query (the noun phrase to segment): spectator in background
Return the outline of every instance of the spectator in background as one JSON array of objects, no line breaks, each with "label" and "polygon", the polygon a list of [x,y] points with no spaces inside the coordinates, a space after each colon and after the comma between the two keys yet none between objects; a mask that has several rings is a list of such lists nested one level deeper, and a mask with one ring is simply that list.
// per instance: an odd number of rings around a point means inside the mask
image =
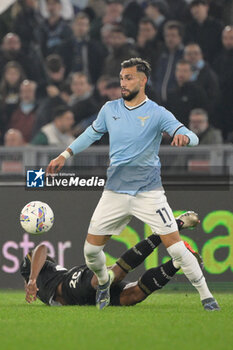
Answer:
[{"label": "spectator in background", "polygon": [[58,146],[63,148],[67,148],[74,139],[71,135],[71,130],[74,123],[74,117],[73,113],[69,107],[63,106],[59,106],[54,112],[53,121],[50,123],[43,126],[39,132],[35,136],[31,142],[31,144],[36,145],[43,145]]},{"label": "spectator in background", "polygon": [[206,0],[195,0],[190,4],[190,8],[191,14],[193,19],[187,24],[185,32],[185,43],[195,42],[201,47],[205,60],[212,64],[214,59],[222,47],[221,42],[221,34],[223,27],[222,23],[215,19],[208,16],[208,12],[209,8],[208,4]]},{"label": "spectator in background", "polygon": [[152,19],[145,17],[140,20],[139,25],[136,46],[137,44],[137,50],[139,54],[139,56],[151,64],[152,71],[155,71],[159,55],[162,49],[162,45],[161,42],[158,37],[158,30]]},{"label": "spectator in background", "polygon": [[75,72],[81,71],[85,73],[89,78],[92,83],[96,83],[97,79],[98,79],[103,68],[105,53],[104,48],[98,42],[93,40],[89,38],[90,24],[90,20],[88,16],[84,12],[80,12],[75,18],[72,24],[73,33],[75,38],[74,43],[72,57],[73,55],[72,67],[72,71]]},{"label": "spectator in background", "polygon": [[111,24],[121,26],[126,36],[132,38],[136,38],[137,32],[137,25],[127,18],[123,17],[124,10],[124,6],[123,1],[119,0],[107,0],[104,16],[98,18],[92,22],[90,36],[96,40],[100,40],[100,34],[102,26],[106,24]]},{"label": "spectator in background", "polygon": [[118,27],[116,27],[112,29],[111,34],[111,44],[112,52],[106,57],[102,74],[111,75],[109,76],[115,77],[119,77],[121,62],[132,57],[137,57],[138,55],[137,51],[134,48],[131,43],[128,42],[128,39],[125,34],[122,28]]},{"label": "spectator in background", "polygon": [[177,64],[175,74],[177,84],[177,88],[172,92],[169,93],[166,105],[167,109],[173,113],[180,122],[187,126],[188,126],[188,120],[190,111],[195,108],[201,108],[206,109],[207,101],[207,97],[203,89],[198,85],[194,82],[191,81],[192,73],[192,69],[190,63],[184,60],[180,60]]},{"label": "spectator in background", "polygon": [[49,15],[48,19],[44,20],[43,24],[40,29],[41,45],[42,50],[44,57],[46,57],[51,54],[57,54],[61,56],[68,71],[69,71],[71,66],[72,60],[72,56],[71,54],[73,50],[74,39],[72,30],[65,20],[62,19],[61,14],[61,5],[60,0],[46,0],[47,8]]},{"label": "spectator in background", "polygon": [[165,47],[162,51],[159,57],[157,66],[156,70],[152,73],[152,77],[153,85],[159,100],[163,105],[167,100],[168,93],[172,91],[176,87],[175,72],[176,63],[183,57],[183,45],[182,41],[183,35],[183,28],[180,22],[174,21],[168,21],[164,27],[164,33]]},{"label": "spectator in background", "polygon": [[219,125],[223,132],[224,138],[226,138],[228,133],[233,132],[233,25],[225,27],[222,33],[222,40],[223,48],[222,50],[215,60],[213,67],[219,79],[220,89],[221,94],[218,112],[220,116]]},{"label": "spectator in background", "polygon": [[[70,0],[61,0],[61,15],[64,20],[72,20],[74,16],[74,12],[73,7]],[[46,4],[46,0],[39,0],[39,9],[41,14],[44,18],[48,18],[49,14],[48,13]],[[81,0],[77,0],[79,1]]]},{"label": "spectator in background", "polygon": [[10,4],[9,4],[8,8],[3,12],[1,12],[0,17],[0,38],[2,38],[8,33],[12,30],[12,24],[13,18],[12,9],[14,5]]},{"label": "spectator in background", "polygon": [[[43,98],[37,110],[37,115],[36,122],[34,130],[34,133],[38,132],[39,129],[44,125],[50,122],[53,114],[54,110],[57,106],[67,104],[67,96],[63,92],[64,87],[65,83],[65,73],[66,69],[62,60],[60,56],[55,54],[47,56],[46,61],[47,84],[43,92]],[[69,94],[71,95],[71,90]]]},{"label": "spectator in background", "polygon": [[8,129],[4,136],[4,146],[9,147],[21,147],[26,145],[25,141],[22,134],[20,130],[14,129]]},{"label": "spectator in background", "polygon": [[159,40],[163,40],[163,31],[168,15],[169,9],[166,3],[162,0],[156,0],[149,2],[145,10],[145,15],[152,20],[158,31],[158,36]]},{"label": "spectator in background", "polygon": [[43,84],[45,80],[45,73],[42,62],[31,47],[30,52],[26,53],[23,51],[21,41],[18,35],[13,33],[8,33],[3,39],[0,51],[0,76],[6,63],[10,61],[15,61],[19,63],[22,67],[28,79],[36,81],[38,85]]},{"label": "spectator in background", "polygon": [[111,82],[112,78],[107,75],[101,75],[96,84],[95,90],[94,93],[95,100],[97,101],[99,106],[98,109],[100,109],[108,100],[107,101],[106,87],[110,80]]},{"label": "spectator in background", "polygon": [[32,139],[34,126],[36,119],[36,111],[37,107],[36,96],[36,88],[37,86],[35,82],[27,80],[24,80],[20,86],[20,101],[19,106],[13,113],[11,119],[9,123],[9,128],[12,128],[20,130],[26,142],[28,142]]},{"label": "spectator in background", "polygon": [[71,77],[71,85],[70,83],[72,93],[70,102],[69,104],[74,114],[75,122],[77,124],[82,120],[89,117],[94,114],[98,112],[98,104],[94,97],[94,91],[92,85],[89,83],[88,78],[84,73],[81,72],[77,73],[73,73]]},{"label": "spectator in background", "polygon": [[6,64],[4,68],[2,78],[0,84],[0,103],[1,113],[0,118],[2,126],[1,128],[3,131],[8,124],[12,114],[17,107],[19,102],[19,91],[21,83],[25,79],[25,75],[21,66],[17,62],[11,61]]},{"label": "spectator in background", "polygon": [[101,43],[103,46],[105,53],[105,57],[112,51],[111,44],[112,31],[115,27],[116,29],[116,25],[109,24],[105,24],[101,29]]},{"label": "spectator in background", "polygon": [[186,21],[189,13],[188,8],[188,6],[185,0],[165,0],[165,1],[169,7],[169,18],[172,20],[176,20],[182,22],[182,23]]},{"label": "spectator in background", "polygon": [[110,80],[109,81],[106,86],[106,92],[107,100],[112,101],[118,99],[122,97],[121,94],[121,88],[120,84],[119,79],[114,78]]},{"label": "spectator in background", "polygon": [[66,70],[66,68],[62,59],[60,55],[54,54],[52,54],[47,57],[46,58],[46,63],[45,61],[46,66],[47,78],[47,92],[48,96],[53,97],[54,93],[50,93],[50,87],[58,88],[57,89],[57,94],[56,92],[55,95],[59,94],[59,91],[65,80]]},{"label": "spectator in background", "polygon": [[[104,75],[103,78],[102,82],[106,83],[102,92],[104,95],[107,101],[113,101],[113,100],[121,98],[121,89],[119,79],[113,78],[108,78],[108,81],[104,80]],[[82,133],[87,127],[91,125],[96,118],[97,117],[97,113],[89,117],[90,118],[83,119],[80,123],[76,125],[75,129],[76,135],[78,135]],[[99,141],[94,144],[97,145],[108,145],[109,143],[109,138],[108,134],[105,134]],[[99,85],[101,82],[100,80]]]},{"label": "spectator in background", "polygon": [[211,117],[211,120],[214,125],[216,125],[216,122],[214,122],[214,115],[216,111],[216,107],[219,102],[220,91],[219,90],[218,78],[215,72],[211,68],[208,63],[204,61],[201,49],[199,45],[194,43],[191,43],[185,46],[184,53],[184,59],[190,63],[192,67],[192,75],[191,80],[197,82],[205,91],[208,98],[208,111]]},{"label": "spectator in background", "polygon": [[5,65],[10,61],[16,61],[23,67],[25,64],[26,68],[30,68],[31,67],[27,67],[28,62],[27,61],[27,56],[22,52],[21,47],[21,41],[18,35],[13,33],[8,33],[3,37],[0,52],[0,72],[1,76]]},{"label": "spectator in background", "polygon": [[202,109],[198,108],[200,109],[195,109],[191,110],[189,117],[189,129],[195,133],[198,136],[200,145],[215,144],[222,144],[223,142],[221,131],[219,129],[215,129],[212,125],[209,124],[208,115],[206,111]]},{"label": "spectator in background", "polygon": [[[106,4],[106,0],[71,0],[73,4],[78,4],[80,10],[80,7],[83,12],[85,10],[89,15],[92,14],[91,17],[90,15],[91,20],[97,18],[103,17],[104,13],[105,15]],[[84,5],[84,2],[87,1],[87,6]]]},{"label": "spectator in background", "polygon": [[30,53],[30,49],[35,45],[40,44],[40,30],[43,20],[37,8],[38,0],[19,0],[16,5],[19,8],[16,10],[18,13],[13,21],[13,32],[19,35],[22,42],[22,45],[26,53]]},{"label": "spectator in background", "polygon": [[126,0],[125,2],[124,0],[124,6],[123,17],[126,18],[136,25],[138,28],[138,25],[139,21],[143,18],[145,14],[144,15],[143,7],[140,3],[145,1],[141,0],[143,1]]},{"label": "spectator in background", "polygon": [[[75,13],[79,13],[78,12],[83,10],[89,5],[90,1],[88,0],[70,0],[71,3],[75,11]],[[65,1],[67,0],[63,0]],[[98,2],[97,0],[96,2]]]}]

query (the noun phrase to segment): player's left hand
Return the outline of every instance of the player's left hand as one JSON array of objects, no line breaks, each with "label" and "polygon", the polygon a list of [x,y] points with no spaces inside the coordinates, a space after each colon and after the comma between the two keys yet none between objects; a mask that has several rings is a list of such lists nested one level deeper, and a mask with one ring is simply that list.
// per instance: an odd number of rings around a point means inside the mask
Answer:
[{"label": "player's left hand", "polygon": [[37,291],[40,289],[38,289],[36,284],[36,280],[29,280],[28,284],[26,285],[25,286],[26,296],[25,298],[28,303],[30,303],[36,300],[37,298]]},{"label": "player's left hand", "polygon": [[175,146],[179,147],[186,146],[188,145],[190,140],[188,136],[180,134],[176,135],[175,135],[171,144],[171,146]]}]

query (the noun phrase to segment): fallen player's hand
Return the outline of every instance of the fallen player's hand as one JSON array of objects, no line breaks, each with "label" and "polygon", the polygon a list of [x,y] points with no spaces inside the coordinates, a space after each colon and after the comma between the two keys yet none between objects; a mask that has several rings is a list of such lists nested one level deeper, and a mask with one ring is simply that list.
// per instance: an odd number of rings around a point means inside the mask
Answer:
[{"label": "fallen player's hand", "polygon": [[61,170],[65,163],[66,159],[61,155],[58,156],[58,157],[50,161],[50,162],[46,170],[46,175],[51,175],[57,173]]},{"label": "fallen player's hand", "polygon": [[30,303],[36,300],[37,298],[37,292],[39,289],[37,287],[36,280],[29,280],[28,284],[26,286],[25,284],[26,295],[25,300],[29,303]]},{"label": "fallen player's hand", "polygon": [[176,135],[175,135],[171,144],[171,146],[175,146],[179,147],[186,146],[188,145],[190,140],[188,136],[180,134]]}]

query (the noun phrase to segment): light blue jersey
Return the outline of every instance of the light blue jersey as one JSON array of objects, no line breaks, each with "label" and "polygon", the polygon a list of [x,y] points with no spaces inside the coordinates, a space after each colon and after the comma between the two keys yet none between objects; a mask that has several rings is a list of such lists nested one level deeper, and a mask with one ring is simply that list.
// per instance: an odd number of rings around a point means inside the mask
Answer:
[{"label": "light blue jersey", "polygon": [[158,154],[163,132],[167,132],[171,137],[176,133],[189,136],[190,141],[189,145],[193,146],[198,144],[198,140],[197,136],[185,127],[168,111],[154,102],[148,99],[138,106],[133,108],[126,107],[123,99],[118,99],[105,104],[100,111],[97,118],[89,128],[72,143],[70,147],[74,154],[78,153],[100,138],[107,132],[109,133],[110,147],[110,166],[107,172],[107,178],[106,189],[118,192],[134,195],[139,192],[152,190],[161,187],[160,168],[161,166]]}]

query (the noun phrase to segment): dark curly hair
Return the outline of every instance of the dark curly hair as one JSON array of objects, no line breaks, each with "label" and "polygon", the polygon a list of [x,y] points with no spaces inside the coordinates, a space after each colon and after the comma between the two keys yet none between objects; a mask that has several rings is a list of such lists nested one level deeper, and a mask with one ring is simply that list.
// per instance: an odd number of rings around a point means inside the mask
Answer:
[{"label": "dark curly hair", "polygon": [[131,58],[128,60],[123,61],[121,64],[121,68],[128,68],[136,66],[138,72],[142,72],[147,76],[145,77],[149,78],[151,70],[150,64],[146,61],[140,58],[136,57],[137,58]]}]

